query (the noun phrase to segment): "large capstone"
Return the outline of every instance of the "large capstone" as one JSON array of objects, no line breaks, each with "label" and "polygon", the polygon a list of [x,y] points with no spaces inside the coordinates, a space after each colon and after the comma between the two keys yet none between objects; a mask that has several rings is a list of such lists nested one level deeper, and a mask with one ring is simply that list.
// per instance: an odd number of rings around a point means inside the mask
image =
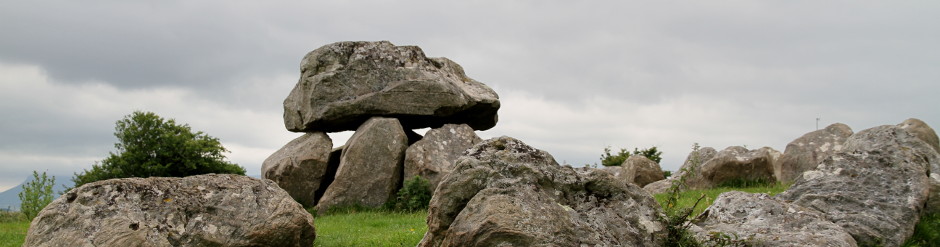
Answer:
[{"label": "large capstone", "polygon": [[323,191],[322,187],[328,186],[334,175],[336,175],[327,171],[336,171],[335,167],[330,170],[329,163],[330,155],[332,148],[332,140],[324,133],[319,132],[305,134],[293,140],[270,156],[264,161],[261,169],[263,178],[272,180],[285,190],[296,200],[306,207],[314,206],[321,195],[316,195],[317,191]]},{"label": "large capstone", "polygon": [[940,161],[940,157],[930,145],[900,127],[887,125],[864,130],[849,137],[843,145],[843,151],[825,159],[813,170],[804,172],[787,191],[777,196],[788,202],[822,212],[828,220],[840,226],[853,236],[859,245],[874,246],[899,246],[912,234],[927,201],[929,188],[928,167]]},{"label": "large capstone", "polygon": [[397,119],[375,117],[363,124],[349,139],[341,152],[340,164],[336,172],[335,179],[329,186],[318,203],[317,207],[319,213],[325,213],[329,208],[339,206],[355,206],[378,207],[394,196],[402,182],[403,169],[402,164],[408,143],[408,137]]},{"label": "large capstone", "polygon": [[301,62],[301,75],[299,81],[284,102],[284,121],[288,130],[299,132],[319,131],[330,132],[354,130],[371,117],[378,116],[398,118],[406,129],[412,129],[428,127],[436,128],[448,123],[464,123],[477,130],[485,130],[495,126],[500,103],[497,95],[491,88],[466,76],[461,66],[446,58],[427,58],[422,50],[415,46],[396,46],[386,41],[374,42],[340,42],[327,45],[308,53]]},{"label": "large capstone", "polygon": [[314,218],[272,181],[236,175],[218,175],[212,174],[178,178],[129,178],[105,180],[87,184],[74,189],[63,195],[43,209],[30,225],[24,246],[312,246],[315,237]]},{"label": "large capstone", "polygon": [[653,197],[636,186],[616,179],[611,173],[597,169],[583,168],[577,169],[558,165],[551,155],[507,136],[483,141],[468,150],[466,156],[460,158],[453,172],[443,180],[434,194],[429,210],[428,231],[418,246],[662,246],[665,235],[664,225],[658,220],[661,209]]},{"label": "large capstone", "polygon": [[775,175],[779,181],[788,183],[793,181],[804,172],[812,170],[827,157],[829,157],[842,150],[843,144],[847,138],[853,134],[852,129],[847,125],[840,123],[835,123],[823,129],[810,132],[792,141],[787,145],[778,167],[775,168]]}]

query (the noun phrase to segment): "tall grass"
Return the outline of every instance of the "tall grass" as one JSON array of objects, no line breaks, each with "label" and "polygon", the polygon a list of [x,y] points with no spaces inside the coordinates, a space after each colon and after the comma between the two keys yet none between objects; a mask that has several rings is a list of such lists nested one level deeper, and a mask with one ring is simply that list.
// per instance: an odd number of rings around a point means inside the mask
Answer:
[{"label": "tall grass", "polygon": [[24,243],[27,231],[30,223],[22,213],[16,212],[0,212],[0,247],[9,247],[20,246]]}]

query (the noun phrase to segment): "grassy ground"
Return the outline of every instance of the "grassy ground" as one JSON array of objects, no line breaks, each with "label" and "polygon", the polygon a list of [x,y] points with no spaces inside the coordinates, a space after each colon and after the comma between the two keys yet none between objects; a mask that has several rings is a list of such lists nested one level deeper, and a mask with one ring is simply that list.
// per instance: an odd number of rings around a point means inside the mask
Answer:
[{"label": "grassy ground", "polygon": [[[743,188],[735,188],[725,187],[703,190],[693,190],[681,192],[678,202],[678,208],[683,208],[692,207],[696,200],[704,193],[705,197],[693,211],[693,217],[699,214],[712,203],[719,194],[730,191],[740,191],[752,193],[766,193],[771,195],[775,195],[784,191],[790,186],[788,185],[775,184],[771,185],[759,186]],[[662,205],[668,196],[667,194],[657,194],[653,196]]]},{"label": "grassy ground", "polygon": [[17,247],[22,245],[25,239],[29,223],[21,214],[17,213],[2,212],[0,215],[0,247]]},{"label": "grassy ground", "polygon": [[317,237],[313,246],[415,246],[422,238],[427,229],[425,221],[427,212],[421,211],[414,213],[401,213],[378,211],[371,211],[357,212],[353,211],[322,216],[318,216],[315,221]]}]

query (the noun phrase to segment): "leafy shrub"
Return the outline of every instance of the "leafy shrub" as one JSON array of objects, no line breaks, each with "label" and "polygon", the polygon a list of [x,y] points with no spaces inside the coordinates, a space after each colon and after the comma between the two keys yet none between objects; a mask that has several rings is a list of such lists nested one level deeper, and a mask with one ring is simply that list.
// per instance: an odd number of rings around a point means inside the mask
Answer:
[{"label": "leafy shrub", "polygon": [[668,170],[664,170],[663,173],[665,178],[669,178],[672,174],[672,172]]},{"label": "leafy shrub", "polygon": [[46,172],[44,172],[40,175],[37,171],[33,171],[33,179],[22,186],[22,191],[17,195],[21,201],[21,211],[29,221],[32,221],[44,207],[51,203],[54,197],[53,187],[55,183],[55,177],[48,178]]},{"label": "leafy shrub", "polygon": [[600,156],[601,165],[606,166],[620,166],[627,159],[632,155],[641,155],[657,163],[661,161],[662,152],[658,150],[655,146],[642,150],[635,148],[632,153],[623,148],[622,148],[615,154],[611,154],[611,147],[609,146],[604,148],[604,153]]},{"label": "leafy shrub", "polygon": [[431,199],[432,193],[430,189],[430,184],[428,180],[416,175],[411,179],[405,181],[402,188],[397,192],[397,196],[394,200],[390,200],[386,207],[396,211],[414,212],[420,210],[426,210],[428,207]]},{"label": "leafy shrub", "polygon": [[228,152],[222,145],[219,139],[209,136],[200,131],[194,133],[187,124],[179,125],[172,119],[166,120],[151,112],[136,111],[116,122],[115,135],[120,141],[114,145],[118,153],[112,153],[102,161],[96,162],[90,170],[85,170],[81,173],[76,173],[72,179],[75,183],[74,188],[95,181],[115,178],[138,177],[180,177],[211,173],[234,174],[245,175],[245,170],[239,165],[227,162],[223,153]]}]

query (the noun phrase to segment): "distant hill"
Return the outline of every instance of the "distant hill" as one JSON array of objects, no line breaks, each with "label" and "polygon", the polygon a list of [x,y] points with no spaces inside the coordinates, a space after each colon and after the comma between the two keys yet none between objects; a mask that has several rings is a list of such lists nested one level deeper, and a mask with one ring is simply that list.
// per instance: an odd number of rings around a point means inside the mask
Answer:
[{"label": "distant hill", "polygon": [[[0,209],[5,210],[10,209],[8,210],[18,211],[20,204],[20,200],[18,195],[22,190],[22,186],[28,182],[33,180],[33,176],[31,174],[25,181],[7,190],[0,193]],[[71,180],[71,176],[54,175],[56,179],[56,184],[53,188],[53,191],[57,193],[56,196],[57,197],[61,194],[57,194],[64,190],[65,186],[71,186],[74,184]]]}]

